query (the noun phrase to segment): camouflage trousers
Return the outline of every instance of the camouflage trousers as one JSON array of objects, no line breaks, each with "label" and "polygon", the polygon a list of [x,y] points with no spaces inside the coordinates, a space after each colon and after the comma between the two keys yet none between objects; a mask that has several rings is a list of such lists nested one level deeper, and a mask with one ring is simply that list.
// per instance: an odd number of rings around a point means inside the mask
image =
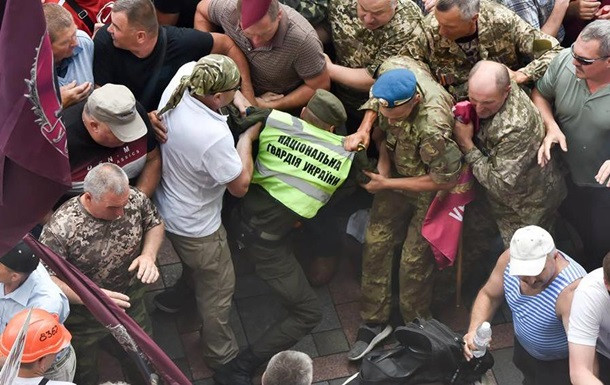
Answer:
[{"label": "camouflage trousers", "polygon": [[[74,384],[89,384],[94,385],[99,383],[98,362],[99,353],[102,348],[118,359],[130,384],[146,384],[134,363],[111,335],[109,330],[97,321],[84,305],[72,305],[69,316],[65,323],[66,328],[72,333],[72,344],[76,353],[77,361],[76,374],[74,380]],[[130,298],[131,307],[125,312],[138,323],[147,334],[152,335],[152,325],[145,306],[144,295],[147,287],[138,282],[131,287],[126,293]]]},{"label": "camouflage trousers", "polygon": [[417,317],[430,318],[430,306],[433,290],[435,265],[430,246],[421,234],[421,227],[434,193],[421,193],[414,196],[408,196],[403,193],[387,190],[377,192],[374,198],[368,226],[366,232],[363,256],[362,289],[362,304],[361,315],[364,322],[377,323],[385,323],[389,321],[391,306],[391,280],[393,268],[394,253],[397,247],[402,244],[402,249],[399,264],[399,299],[401,313],[404,321],[408,322]]}]

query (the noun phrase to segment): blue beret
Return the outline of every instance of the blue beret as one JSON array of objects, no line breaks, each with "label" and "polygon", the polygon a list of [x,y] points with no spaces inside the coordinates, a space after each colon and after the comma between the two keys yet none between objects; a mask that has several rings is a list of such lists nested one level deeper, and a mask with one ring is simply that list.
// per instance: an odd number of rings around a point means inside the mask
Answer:
[{"label": "blue beret", "polygon": [[371,97],[377,98],[382,106],[391,108],[409,101],[414,95],[416,91],[416,79],[414,73],[407,69],[394,69],[383,73],[372,86],[371,91]]}]

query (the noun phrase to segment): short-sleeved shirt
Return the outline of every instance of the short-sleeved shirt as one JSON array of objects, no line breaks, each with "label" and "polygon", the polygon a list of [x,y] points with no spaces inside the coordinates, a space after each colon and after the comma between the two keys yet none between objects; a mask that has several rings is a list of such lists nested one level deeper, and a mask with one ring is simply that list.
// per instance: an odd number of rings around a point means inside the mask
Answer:
[{"label": "short-sleeved shirt", "polygon": [[40,262],[38,266],[19,287],[9,294],[5,294],[4,289],[4,284],[0,283],[0,333],[3,332],[7,324],[15,314],[24,309],[30,307],[43,309],[50,313],[58,315],[60,322],[64,322],[68,316],[69,312],[69,305],[67,297],[51,279],[43,264]]},{"label": "short-sleeved shirt", "polygon": [[568,152],[560,152],[569,168],[572,179],[576,185],[603,188],[607,188],[595,181],[595,176],[603,163],[610,158],[610,102],[610,84],[592,94],[584,80],[577,78],[569,49],[565,49],[553,61],[545,74],[537,83],[536,87],[540,92],[553,106],[553,113],[555,120],[566,137]]},{"label": "short-sleeved shirt", "polygon": [[193,28],[195,15],[197,6],[200,0],[154,0],[153,2],[156,9],[162,13],[173,14],[179,14],[175,27]]},{"label": "short-sleeved shirt", "polygon": [[303,84],[304,80],[320,75],[325,70],[325,60],[323,54],[322,45],[313,27],[295,10],[285,5],[279,4],[282,14],[278,30],[268,46],[253,48],[250,42],[244,35],[239,22],[239,14],[236,7],[237,0],[213,0],[209,3],[208,14],[211,22],[222,27],[226,34],[231,37],[243,52],[249,62],[253,87],[257,96],[269,91],[281,94],[287,94]]},{"label": "short-sleeved shirt", "polygon": [[128,272],[128,268],[134,259],[141,254],[144,237],[147,231],[163,222],[155,207],[145,194],[132,187],[130,191],[128,202],[124,209],[124,215],[112,221],[95,218],[85,209],[80,201],[81,196],[75,197],[64,203],[52,216],[48,223],[44,227],[40,238],[41,242],[66,259],[100,287],[120,292],[124,292],[136,278],[133,272]]},{"label": "short-sleeved shirt", "polygon": [[59,85],[63,86],[75,81],[77,85],[87,82],[94,84],[93,69],[94,45],[90,37],[83,31],[77,29],[76,33],[78,45],[74,48],[72,56],[63,60],[55,66]]},{"label": "short-sleeved shirt", "polygon": [[465,161],[472,165],[473,174],[479,182],[485,188],[496,213],[501,212],[512,217],[521,218],[522,222],[541,225],[540,219],[545,218],[547,213],[556,209],[567,193],[564,182],[554,159],[543,169],[537,163],[537,151],[544,137],[545,127],[540,113],[528,96],[515,82],[511,82],[511,89],[504,103],[498,112],[489,118],[480,120],[480,128],[475,137],[475,146],[465,156]]},{"label": "short-sleeved shirt", "polygon": [[131,184],[135,184],[137,178],[145,166],[148,153],[158,148],[158,143],[155,137],[152,125],[144,109],[140,104],[136,102],[136,108],[139,114],[144,121],[147,129],[147,134],[141,138],[118,147],[113,148],[100,145],[92,138],[84,124],[81,118],[86,100],[69,107],[63,111],[62,119],[66,128],[68,143],[68,149],[72,183],[71,194],[77,194],[82,192],[84,178],[91,169],[102,162],[109,162],[118,165],[126,172]]},{"label": "short-sleeved shirt", "polygon": [[[481,0],[480,9],[477,25],[478,29],[477,33],[476,46],[472,48],[475,54],[474,60],[470,60],[463,48],[457,43],[444,37],[439,34],[439,25],[434,15],[430,14],[426,17],[423,24],[426,42],[423,43],[425,48],[424,61],[428,64],[433,75],[458,101],[467,98],[467,82],[470,71],[474,64],[480,60],[491,60],[504,64],[512,70],[518,70],[528,76],[533,81],[537,81],[543,75],[551,61],[562,49],[557,40],[551,36],[537,30],[505,7],[497,3],[486,0]],[[533,44],[539,40],[546,40],[553,48],[539,51],[534,48],[545,44]]]},{"label": "short-sleeved shirt", "polygon": [[[525,21],[536,29],[541,29],[550,17],[555,5],[555,0],[496,0],[501,4],[502,4],[514,12]],[[565,34],[564,26],[561,24],[557,34],[557,39],[561,42]]]},{"label": "short-sleeved shirt", "polygon": [[[234,146],[233,138],[226,121],[227,117],[217,113],[193,97],[185,90],[180,103],[162,116],[168,130],[168,141],[161,145],[162,163],[162,180],[155,193],[155,199],[159,210],[165,221],[167,231],[178,235],[190,237],[204,237],[218,230],[221,224],[222,199],[228,183],[237,178],[242,170],[242,162]],[[159,109],[163,107],[178,84],[182,76],[190,75],[196,63],[190,62],[181,67],[172,80],[162,96]]]},{"label": "short-sleeved shirt", "polygon": [[568,338],[568,342],[588,346],[596,346],[598,352],[608,358],[610,358],[610,294],[604,282],[603,272],[603,268],[598,268],[590,273],[582,279],[574,294],[569,322]]},{"label": "short-sleeved shirt", "polygon": [[[185,63],[198,60],[211,52],[214,44],[212,34],[187,28],[179,28],[171,26],[161,26],[159,31],[161,35],[161,29],[165,30],[167,41],[165,56],[161,57],[162,53],[161,39],[157,39],[157,43],[149,56],[145,58],[139,58],[129,51],[115,47],[106,26],[97,32],[94,39],[95,47],[95,54],[93,71],[96,83],[100,86],[109,83],[124,85],[131,90],[137,100],[141,102],[147,112],[157,108],[162,93],[178,69]],[[163,61],[158,79],[149,98],[143,100],[144,93],[159,60]]]},{"label": "short-sleeved shirt", "polygon": [[[94,24],[97,23],[109,24],[111,19],[111,14],[112,8],[115,2],[114,0],[75,0],[76,3],[86,12],[88,17]],[[53,3],[61,5],[71,13],[78,29],[86,32],[89,36],[93,36],[93,30],[90,30],[86,23],[78,16],[78,12],[72,8],[66,0],[44,0],[43,3]]]}]

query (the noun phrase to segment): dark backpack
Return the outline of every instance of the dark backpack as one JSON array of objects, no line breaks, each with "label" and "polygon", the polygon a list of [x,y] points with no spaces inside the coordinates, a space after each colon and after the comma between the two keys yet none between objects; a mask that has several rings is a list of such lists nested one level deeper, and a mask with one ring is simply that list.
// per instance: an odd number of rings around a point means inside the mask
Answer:
[{"label": "dark backpack", "polygon": [[493,366],[494,360],[489,352],[479,359],[472,359],[469,363],[463,358],[463,340],[461,336],[442,323],[436,320],[420,320],[416,320],[404,326],[396,328],[394,335],[395,339],[400,343],[400,347],[369,353],[363,360],[359,374],[352,381],[345,383],[351,385],[413,385],[437,382],[454,385],[469,384],[480,379],[483,374]]}]

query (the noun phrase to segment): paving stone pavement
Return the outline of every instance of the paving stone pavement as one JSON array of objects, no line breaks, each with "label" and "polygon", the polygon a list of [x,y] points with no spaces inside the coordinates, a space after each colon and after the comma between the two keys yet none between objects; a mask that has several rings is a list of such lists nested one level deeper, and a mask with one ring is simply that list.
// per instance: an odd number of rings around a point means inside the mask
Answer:
[{"label": "paving stone pavement", "polygon": [[[316,289],[323,307],[323,320],[315,330],[292,348],[310,354],[314,364],[314,385],[341,385],[347,378],[358,370],[358,365],[347,360],[346,353],[354,342],[360,321],[358,300],[360,295],[357,260],[344,254],[336,275],[329,284]],[[181,273],[181,264],[167,239],[161,249],[158,261],[162,275],[160,281],[152,286],[146,296],[154,328],[154,339],[185,374],[196,385],[213,385],[212,372],[201,358],[199,328],[201,324],[198,318],[194,300],[178,313],[170,315],[156,310],[152,304],[153,296],[175,283]],[[284,310],[267,285],[254,274],[252,266],[248,266],[244,259],[234,254],[234,260],[237,279],[231,322],[241,349],[258,337]],[[496,361],[494,368],[488,373],[486,384],[511,385],[521,383],[522,377],[512,363],[513,334],[510,312],[505,304],[493,320],[493,339],[491,349]],[[444,304],[436,317],[457,331],[463,331],[467,328],[468,312],[464,307],[456,308],[453,303]],[[100,360],[100,371],[103,381],[122,379],[120,367],[114,358],[104,354]],[[464,303],[472,301],[472,294],[464,293]],[[260,378],[255,378],[255,384],[260,384]]]}]

